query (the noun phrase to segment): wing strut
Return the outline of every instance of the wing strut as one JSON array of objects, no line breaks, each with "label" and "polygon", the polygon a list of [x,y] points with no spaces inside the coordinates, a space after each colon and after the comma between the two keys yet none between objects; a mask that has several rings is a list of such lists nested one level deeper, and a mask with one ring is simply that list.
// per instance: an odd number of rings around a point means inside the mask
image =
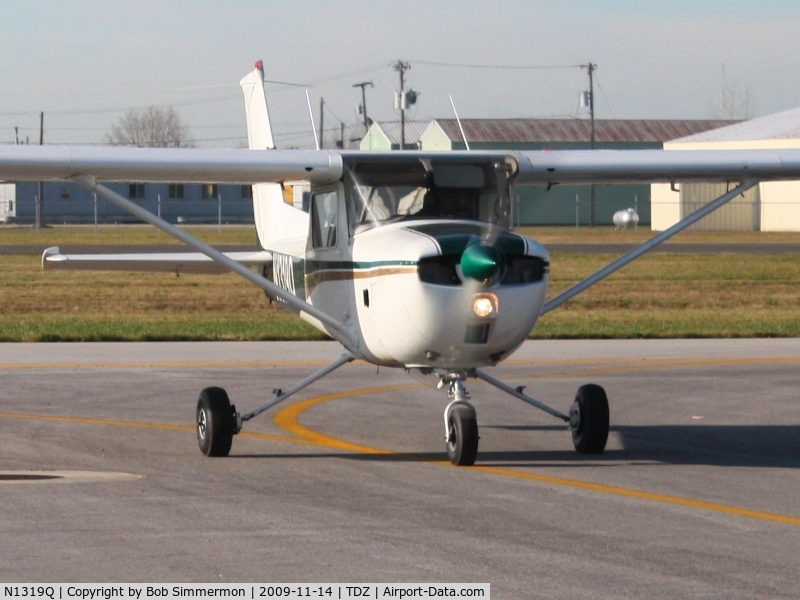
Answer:
[{"label": "wing strut", "polygon": [[642,255],[691,225],[731,200],[759,183],[756,179],[750,179],[742,182],[735,188],[711,202],[656,236],[621,257],[582,281],[563,292],[544,304],[540,316],[559,306]]},{"label": "wing strut", "polygon": [[97,182],[94,177],[87,175],[79,175],[71,178],[76,182],[103,197],[117,206],[161,230],[255,284],[270,294],[283,300],[289,307],[298,312],[304,312],[332,329],[330,335],[350,350],[355,352],[355,341],[351,333],[345,329],[345,325],[335,320],[331,316],[278,286],[259,274],[229,258],[211,246],[201,241]]}]

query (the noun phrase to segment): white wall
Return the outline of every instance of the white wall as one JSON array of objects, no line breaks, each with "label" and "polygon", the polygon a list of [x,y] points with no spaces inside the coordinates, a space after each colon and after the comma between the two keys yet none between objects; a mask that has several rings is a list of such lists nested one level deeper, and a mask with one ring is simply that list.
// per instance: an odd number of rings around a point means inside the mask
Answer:
[{"label": "white wall", "polygon": [[[766,182],[760,184],[761,216],[761,231],[800,231],[800,181]],[[737,150],[760,149],[783,149],[800,148],[800,139],[769,139],[761,140],[702,142],[669,142],[664,145],[664,150]],[[680,202],[679,193],[671,191],[669,184],[652,184],[651,189],[651,228],[655,231],[662,231],[680,221]]]},{"label": "white wall", "polygon": [[651,184],[651,229],[654,231],[664,231],[676,223],[680,220],[680,196],[679,192],[672,192],[670,184]]}]

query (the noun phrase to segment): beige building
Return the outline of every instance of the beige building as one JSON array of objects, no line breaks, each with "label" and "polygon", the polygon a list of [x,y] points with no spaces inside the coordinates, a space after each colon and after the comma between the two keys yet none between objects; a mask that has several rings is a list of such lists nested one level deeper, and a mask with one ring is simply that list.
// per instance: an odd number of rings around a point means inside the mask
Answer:
[{"label": "beige building", "polygon": [[[790,231],[800,231],[800,181],[784,182],[763,182],[703,219],[689,228],[695,230]],[[668,150],[783,149],[800,148],[800,108],[798,108],[678,139],[664,144],[664,149]],[[676,192],[670,184],[652,184],[651,189],[651,222],[653,231],[663,231],[725,192],[728,186],[717,183],[700,183],[686,184],[678,183]]]}]

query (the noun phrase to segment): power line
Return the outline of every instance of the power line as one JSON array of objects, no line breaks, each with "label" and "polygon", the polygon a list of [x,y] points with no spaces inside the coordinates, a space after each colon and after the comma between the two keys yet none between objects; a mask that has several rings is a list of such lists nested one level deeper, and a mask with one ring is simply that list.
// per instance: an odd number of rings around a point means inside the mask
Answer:
[{"label": "power line", "polygon": [[316,80],[315,85],[336,81],[342,79],[348,79],[354,76],[375,71],[385,67],[385,63],[379,63],[373,65],[333,75],[322,79]]},{"label": "power line", "polygon": [[611,118],[615,118],[613,111],[609,102],[605,94],[600,81],[599,77],[595,73],[594,77],[599,89],[600,89],[601,93],[609,111]]},{"label": "power line", "polygon": [[560,65],[489,65],[479,64],[457,63],[449,63],[429,61],[424,61],[410,60],[416,65],[422,65],[460,68],[493,69],[514,70],[538,70],[561,69],[570,69],[581,68],[580,64]]},{"label": "power line", "polygon": [[[120,108],[96,109],[64,110],[60,111],[48,111],[48,115],[82,115],[103,114],[124,112],[141,109],[144,106]],[[235,100],[239,98],[239,94],[228,94],[230,95],[212,98],[204,100],[199,100],[147,105],[159,108],[165,108],[179,106],[188,106],[208,104],[226,101]],[[26,116],[38,114],[38,111],[13,111],[9,112],[0,112],[0,116]]]}]

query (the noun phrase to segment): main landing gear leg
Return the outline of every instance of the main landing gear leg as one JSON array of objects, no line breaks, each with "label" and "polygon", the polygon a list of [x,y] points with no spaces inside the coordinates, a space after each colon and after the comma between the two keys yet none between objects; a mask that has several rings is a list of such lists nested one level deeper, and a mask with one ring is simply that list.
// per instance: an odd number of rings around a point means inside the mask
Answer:
[{"label": "main landing gear leg", "polygon": [[607,441],[609,429],[609,408],[606,393],[600,385],[588,384],[580,387],[568,416],[528,396],[523,393],[524,387],[513,388],[476,369],[475,376],[505,392],[568,423],[572,433],[573,444],[577,452],[585,454],[598,454],[604,451]]},{"label": "main landing gear leg", "polygon": [[224,389],[216,387],[207,388],[202,391],[198,400],[196,416],[197,434],[200,450],[207,456],[228,456],[231,447],[233,436],[241,431],[243,422],[249,420],[285,400],[297,392],[354,359],[354,355],[346,351],[340,358],[285,391],[278,389],[274,390],[275,397],[257,408],[244,415],[240,415],[231,403]]}]

